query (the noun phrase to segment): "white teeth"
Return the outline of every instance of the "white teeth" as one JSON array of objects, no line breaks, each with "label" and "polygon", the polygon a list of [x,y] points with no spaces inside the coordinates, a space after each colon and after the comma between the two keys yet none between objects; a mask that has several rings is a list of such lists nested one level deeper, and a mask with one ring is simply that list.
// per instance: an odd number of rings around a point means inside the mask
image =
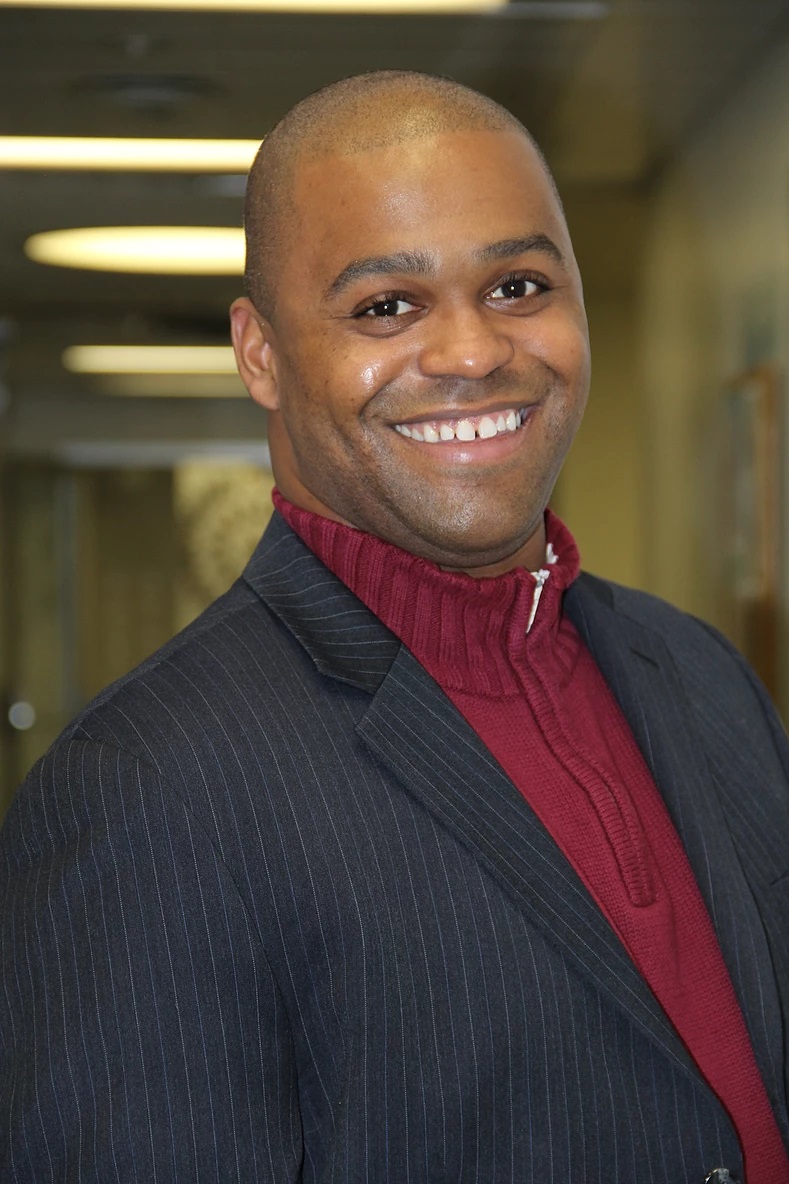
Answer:
[{"label": "white teeth", "polygon": [[432,423],[425,422],[415,425],[395,424],[395,430],[405,437],[432,444],[442,441],[447,442],[457,439],[464,442],[471,442],[478,438],[482,440],[492,439],[498,434],[515,432],[521,425],[525,415],[520,411],[511,410],[508,412],[463,419],[455,423],[437,421],[437,426]]}]

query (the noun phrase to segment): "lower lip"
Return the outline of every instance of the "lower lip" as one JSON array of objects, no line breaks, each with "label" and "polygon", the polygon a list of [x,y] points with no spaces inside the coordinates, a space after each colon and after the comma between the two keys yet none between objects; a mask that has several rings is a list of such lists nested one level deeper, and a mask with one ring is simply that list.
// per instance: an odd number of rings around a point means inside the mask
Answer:
[{"label": "lower lip", "polygon": [[502,433],[487,439],[476,438],[472,441],[463,441],[456,439],[434,443],[429,443],[398,435],[404,443],[428,452],[440,463],[483,463],[508,456],[518,448],[524,437],[533,414],[534,408],[527,408],[521,424],[515,431]]}]

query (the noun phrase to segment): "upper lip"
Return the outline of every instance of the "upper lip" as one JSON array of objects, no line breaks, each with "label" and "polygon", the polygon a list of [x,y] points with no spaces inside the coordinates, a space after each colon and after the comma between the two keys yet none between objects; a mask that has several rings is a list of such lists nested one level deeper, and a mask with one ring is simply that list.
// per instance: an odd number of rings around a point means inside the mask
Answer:
[{"label": "upper lip", "polygon": [[496,415],[503,412],[513,410],[517,411],[527,409],[534,404],[514,400],[500,401],[492,405],[480,408],[442,408],[427,412],[401,417],[390,422],[402,424],[424,423],[443,420],[450,421]]}]

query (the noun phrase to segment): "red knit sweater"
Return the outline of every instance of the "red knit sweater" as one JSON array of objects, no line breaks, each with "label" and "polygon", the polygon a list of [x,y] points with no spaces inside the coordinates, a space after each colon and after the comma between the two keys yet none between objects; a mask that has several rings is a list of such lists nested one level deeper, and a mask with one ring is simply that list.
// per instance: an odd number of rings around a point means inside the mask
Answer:
[{"label": "red knit sweater", "polygon": [[521,568],[488,580],[447,572],[373,536],[294,507],[275,490],[275,505],[302,540],[412,652],[478,734],[542,821],[589,890],[663,1008],[706,1079],[730,1115],[742,1144],[748,1184],[772,1184],[789,1180],[789,1164],[754,1056],[747,1031],[711,922],[679,838],[621,710],[574,626],[561,610],[562,594],[579,572],[578,550],[568,530],[549,511],[546,516],[549,558],[538,577]]}]

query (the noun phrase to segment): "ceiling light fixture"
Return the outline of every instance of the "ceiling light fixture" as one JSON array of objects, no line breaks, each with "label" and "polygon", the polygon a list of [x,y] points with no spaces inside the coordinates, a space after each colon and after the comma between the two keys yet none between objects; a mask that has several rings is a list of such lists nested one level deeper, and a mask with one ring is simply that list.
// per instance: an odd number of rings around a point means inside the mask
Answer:
[{"label": "ceiling light fixture", "polygon": [[239,275],[243,272],[245,253],[243,230],[233,227],[134,226],[115,226],[56,230],[39,233],[28,238],[24,245],[25,254],[33,261],[63,267],[134,273],[193,275]]},{"label": "ceiling light fixture", "polygon": [[79,137],[25,136],[0,136],[0,168],[15,169],[104,170],[243,173],[249,169],[260,144],[259,140]]},{"label": "ceiling light fixture", "polygon": [[159,9],[199,11],[203,10],[247,12],[380,15],[485,13],[506,7],[509,0],[0,0],[0,6],[99,9]]},{"label": "ceiling light fixture", "polygon": [[492,0],[0,0],[0,7],[31,7],[35,8],[173,10],[263,13],[373,15],[491,15],[542,20],[571,19],[601,19],[608,15],[610,3],[604,0]]},{"label": "ceiling light fixture", "polygon": [[231,346],[209,345],[75,345],[66,349],[62,356],[62,364],[71,372],[85,374],[177,374],[214,375],[237,374],[234,353]]},{"label": "ceiling light fixture", "polygon": [[0,0],[0,7],[99,10],[119,9],[125,10],[214,11],[244,13],[284,13],[306,15],[348,15],[371,16],[415,15],[462,15],[497,16],[538,20],[601,20],[609,14],[610,3],[605,0],[490,0]]}]

